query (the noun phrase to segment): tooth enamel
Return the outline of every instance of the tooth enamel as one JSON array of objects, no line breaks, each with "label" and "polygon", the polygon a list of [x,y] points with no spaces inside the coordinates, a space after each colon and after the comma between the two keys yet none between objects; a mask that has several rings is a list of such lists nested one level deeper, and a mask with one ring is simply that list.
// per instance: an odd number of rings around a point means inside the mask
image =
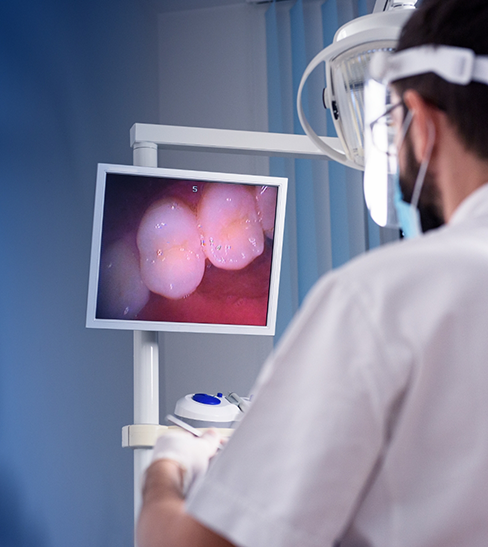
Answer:
[{"label": "tooth enamel", "polygon": [[149,298],[149,290],[142,280],[139,269],[139,255],[133,237],[126,236],[111,244],[103,251],[101,259],[99,285],[99,297],[97,315],[101,317],[120,319],[132,319],[145,305]]},{"label": "tooth enamel", "polygon": [[244,268],[263,252],[264,246],[264,235],[257,210],[254,189],[250,189],[243,185],[227,184],[220,184],[215,186],[211,185],[206,186],[199,204],[197,213],[198,221],[203,237],[203,249],[210,262],[217,267],[229,270],[236,270]]},{"label": "tooth enamel", "polygon": [[142,279],[151,291],[171,299],[179,299],[192,293],[199,285],[203,277],[205,269],[205,256],[201,248],[201,243],[195,215],[184,203],[176,199],[167,198],[161,200],[150,206],[142,218],[137,235],[137,244],[141,257],[140,263]]},{"label": "tooth enamel", "polygon": [[275,215],[277,195],[277,187],[262,186],[257,188],[256,189],[256,196],[258,213],[260,217],[261,223],[266,236],[272,240],[274,233]]}]

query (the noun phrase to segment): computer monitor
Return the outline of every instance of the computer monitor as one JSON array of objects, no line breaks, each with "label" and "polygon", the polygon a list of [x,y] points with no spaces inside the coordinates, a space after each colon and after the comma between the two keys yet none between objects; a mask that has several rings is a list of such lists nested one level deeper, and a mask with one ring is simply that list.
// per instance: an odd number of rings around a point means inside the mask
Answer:
[{"label": "computer monitor", "polygon": [[275,331],[287,188],[287,178],[102,164],[98,164],[86,323],[87,327],[155,331],[261,334],[273,335]]}]

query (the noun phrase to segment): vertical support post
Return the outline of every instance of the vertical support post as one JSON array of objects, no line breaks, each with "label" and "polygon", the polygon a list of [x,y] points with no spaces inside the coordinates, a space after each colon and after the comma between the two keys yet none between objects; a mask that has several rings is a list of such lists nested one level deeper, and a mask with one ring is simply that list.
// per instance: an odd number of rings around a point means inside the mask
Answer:
[{"label": "vertical support post", "polygon": [[[158,332],[134,331],[134,424],[159,424],[159,357]],[[136,523],[141,505],[141,494],[143,475],[150,462],[151,450],[147,448],[134,448],[134,518]]]},{"label": "vertical support post", "polygon": [[[134,331],[134,424],[159,424],[159,349],[157,332]],[[135,448],[134,453],[134,518],[136,523],[141,505],[141,490],[143,475],[150,462],[151,450],[146,448]],[[157,144],[148,142],[136,142],[133,146],[133,161],[134,165],[150,167],[157,167]]]}]

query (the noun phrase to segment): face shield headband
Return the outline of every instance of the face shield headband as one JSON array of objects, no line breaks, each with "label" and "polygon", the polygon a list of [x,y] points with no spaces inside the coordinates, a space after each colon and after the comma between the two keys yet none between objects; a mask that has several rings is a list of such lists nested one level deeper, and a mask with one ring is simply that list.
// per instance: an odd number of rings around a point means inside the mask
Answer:
[{"label": "face shield headband", "polygon": [[[383,227],[401,228],[407,236],[416,235],[419,230],[418,212],[416,208],[427,169],[430,155],[422,162],[413,193],[412,204],[403,202],[398,180],[398,165],[397,152],[403,141],[411,121],[411,115],[406,110],[401,98],[395,96],[388,84],[400,79],[431,72],[452,83],[465,86],[474,80],[488,85],[488,56],[476,56],[472,50],[448,46],[421,46],[396,53],[378,52],[373,55],[369,67],[369,76],[366,81],[364,96],[365,110],[365,157],[364,190],[367,206],[374,221]],[[436,134],[432,134],[432,149]],[[402,128],[397,136],[398,127]]]}]

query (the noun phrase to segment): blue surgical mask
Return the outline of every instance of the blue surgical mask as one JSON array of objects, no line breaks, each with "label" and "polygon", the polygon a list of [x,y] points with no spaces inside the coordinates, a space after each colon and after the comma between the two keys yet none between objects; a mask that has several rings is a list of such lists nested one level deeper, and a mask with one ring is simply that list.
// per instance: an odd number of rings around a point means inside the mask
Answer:
[{"label": "blue surgical mask", "polygon": [[[400,185],[399,176],[399,166],[395,178],[395,188],[394,203],[400,226],[406,238],[414,238],[422,235],[420,216],[418,208],[418,204],[428,168],[435,140],[435,127],[429,122],[429,131],[426,155],[419,167],[419,169],[414,186],[410,204],[404,201]],[[404,140],[402,136],[402,145]]]},{"label": "blue surgical mask", "polygon": [[404,201],[399,181],[399,173],[397,172],[395,179],[394,204],[401,230],[406,238],[412,238],[419,237],[422,233],[420,219],[420,215],[418,209],[413,205]]}]

